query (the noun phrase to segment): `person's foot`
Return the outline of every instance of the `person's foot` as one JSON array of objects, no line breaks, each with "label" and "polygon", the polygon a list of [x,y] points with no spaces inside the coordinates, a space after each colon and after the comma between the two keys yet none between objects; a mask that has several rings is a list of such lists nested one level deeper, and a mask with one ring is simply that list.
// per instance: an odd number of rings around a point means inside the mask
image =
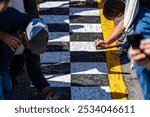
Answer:
[{"label": "person's foot", "polygon": [[41,91],[43,92],[45,96],[44,97],[45,100],[60,100],[60,96],[61,97],[59,94],[55,93],[51,87],[46,87]]},{"label": "person's foot", "polygon": [[45,100],[59,100],[60,99],[60,95],[57,94],[51,90],[49,90],[46,95],[45,98]]}]

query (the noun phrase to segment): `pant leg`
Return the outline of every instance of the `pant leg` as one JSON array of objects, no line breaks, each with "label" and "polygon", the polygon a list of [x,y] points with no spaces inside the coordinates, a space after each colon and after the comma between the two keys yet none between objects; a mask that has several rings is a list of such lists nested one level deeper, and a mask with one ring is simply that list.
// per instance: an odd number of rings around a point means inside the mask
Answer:
[{"label": "pant leg", "polygon": [[28,73],[30,79],[35,87],[40,91],[44,88],[49,86],[49,84],[45,78],[41,70],[40,63],[40,56],[38,55],[36,55],[32,53],[31,52],[30,50],[26,50],[27,57],[26,60],[27,73]]},{"label": "pant leg", "polygon": [[135,69],[138,79],[140,85],[142,90],[142,93],[144,97],[146,100],[150,100],[150,70],[146,69],[146,68],[135,64],[135,66],[134,64]]},{"label": "pant leg", "polygon": [[127,35],[134,33],[134,25],[132,25],[130,29],[129,28],[128,32],[124,33],[123,38],[124,36],[123,44],[122,42],[122,46],[127,52],[130,46],[130,44],[127,40]]},{"label": "pant leg", "polygon": [[[142,7],[141,7],[137,16],[135,20],[134,27],[135,25],[135,32],[139,32],[143,34],[144,38],[149,38],[150,40],[150,9]],[[147,69],[147,68],[137,65],[135,65],[135,68],[136,72],[139,82],[140,85],[142,90],[143,95],[146,100],[150,100],[150,70]]]},{"label": "pant leg", "polygon": [[12,58],[14,53],[11,49],[10,47],[9,47],[1,41],[0,42],[0,72],[7,72],[9,68],[10,64]]},{"label": "pant leg", "polygon": [[15,76],[16,78],[18,74],[19,74],[23,67],[25,62],[24,53],[20,55],[14,55],[11,61],[11,62],[9,70],[12,82],[13,85],[17,84],[17,82],[15,78]]},{"label": "pant leg", "polygon": [[2,84],[2,78],[0,74],[0,100],[4,100],[4,97]]},{"label": "pant leg", "polygon": [[12,87],[11,86],[11,82],[9,72],[8,70],[10,65],[11,60],[13,56],[13,53],[11,49],[6,45],[2,42],[0,42],[0,56],[1,54],[0,61],[0,78],[1,76],[0,80],[1,90],[0,88],[1,92],[0,90],[1,93],[0,95],[2,96],[1,94],[4,94],[2,95],[7,96],[10,92]]},{"label": "pant leg", "polygon": [[125,38],[122,44],[123,49],[127,51],[128,51],[129,47],[130,47],[130,43],[128,42],[126,38]]},{"label": "pant leg", "polygon": [[5,99],[9,99],[9,95],[12,89],[12,85],[9,72],[8,71],[6,72],[1,73],[2,79],[2,84],[4,97]]}]

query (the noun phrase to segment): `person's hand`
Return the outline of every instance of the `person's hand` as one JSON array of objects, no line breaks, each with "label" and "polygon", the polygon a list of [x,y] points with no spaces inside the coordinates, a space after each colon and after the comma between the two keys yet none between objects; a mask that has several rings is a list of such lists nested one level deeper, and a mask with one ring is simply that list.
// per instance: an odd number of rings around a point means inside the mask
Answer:
[{"label": "person's hand", "polygon": [[148,60],[146,57],[146,54],[144,53],[139,49],[134,49],[130,48],[129,51],[131,58],[131,60],[138,64],[138,65],[145,66],[143,65],[147,64]]},{"label": "person's hand", "polygon": [[150,39],[145,39],[141,41],[140,45],[140,49],[149,57],[150,57]]},{"label": "person's hand", "polygon": [[134,49],[130,48],[129,50],[130,56],[131,54],[131,59],[136,63],[139,65],[147,67],[149,70],[150,68],[150,40],[146,39],[148,40],[144,39],[146,40],[142,40],[140,44],[140,49]]},{"label": "person's hand", "polygon": [[96,49],[100,49],[105,48],[106,44],[104,40],[100,40],[98,39],[94,41],[94,46]]},{"label": "person's hand", "polygon": [[2,41],[11,48],[11,50],[15,52],[15,51],[20,44],[21,42],[18,38],[7,33],[3,33],[3,37]]},{"label": "person's hand", "polygon": [[150,69],[150,39],[144,39],[146,40],[142,40],[140,44],[140,49],[146,54],[148,61],[145,66],[149,69]]},{"label": "person's hand", "polygon": [[29,45],[27,37],[25,33],[26,32],[20,32],[19,35],[19,37],[21,41],[25,48],[29,48]]}]

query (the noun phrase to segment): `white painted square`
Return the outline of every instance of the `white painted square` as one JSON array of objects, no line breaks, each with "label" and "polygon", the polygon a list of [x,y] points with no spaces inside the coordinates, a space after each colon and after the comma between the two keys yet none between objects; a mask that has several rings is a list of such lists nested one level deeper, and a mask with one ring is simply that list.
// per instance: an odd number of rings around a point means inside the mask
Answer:
[{"label": "white painted square", "polygon": [[87,42],[81,41],[83,42],[79,41],[81,42],[77,41],[79,42],[70,42],[70,51],[81,51],[94,52],[103,52],[106,50],[104,49],[97,50],[94,46],[94,42]]},{"label": "white painted square", "polygon": [[42,3],[38,6],[41,8],[69,8],[69,1],[48,1],[46,2]]},{"label": "white painted square", "polygon": [[96,33],[101,33],[102,31],[101,24],[97,23],[99,24],[95,24],[89,23],[90,24],[84,23],[70,23],[70,32],[78,32],[91,33],[91,32]]},{"label": "white painted square", "polygon": [[71,8],[70,7],[69,12],[70,17],[71,15],[75,15],[88,16],[99,16],[99,12],[98,8],[73,8],[75,7]]},{"label": "white painted square", "polygon": [[51,87],[70,87],[71,85],[71,78],[70,74],[65,74],[67,75],[63,74],[46,74],[44,75],[45,77],[48,81]]}]

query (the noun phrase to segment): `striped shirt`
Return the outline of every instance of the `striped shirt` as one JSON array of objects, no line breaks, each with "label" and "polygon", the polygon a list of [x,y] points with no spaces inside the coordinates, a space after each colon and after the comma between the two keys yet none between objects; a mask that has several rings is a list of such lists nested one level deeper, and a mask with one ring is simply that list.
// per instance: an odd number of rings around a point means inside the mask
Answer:
[{"label": "striped shirt", "polygon": [[139,8],[139,0],[127,0],[126,3],[125,11],[124,18],[124,22],[125,32],[129,32],[128,31],[132,25],[133,22],[138,12]]}]

